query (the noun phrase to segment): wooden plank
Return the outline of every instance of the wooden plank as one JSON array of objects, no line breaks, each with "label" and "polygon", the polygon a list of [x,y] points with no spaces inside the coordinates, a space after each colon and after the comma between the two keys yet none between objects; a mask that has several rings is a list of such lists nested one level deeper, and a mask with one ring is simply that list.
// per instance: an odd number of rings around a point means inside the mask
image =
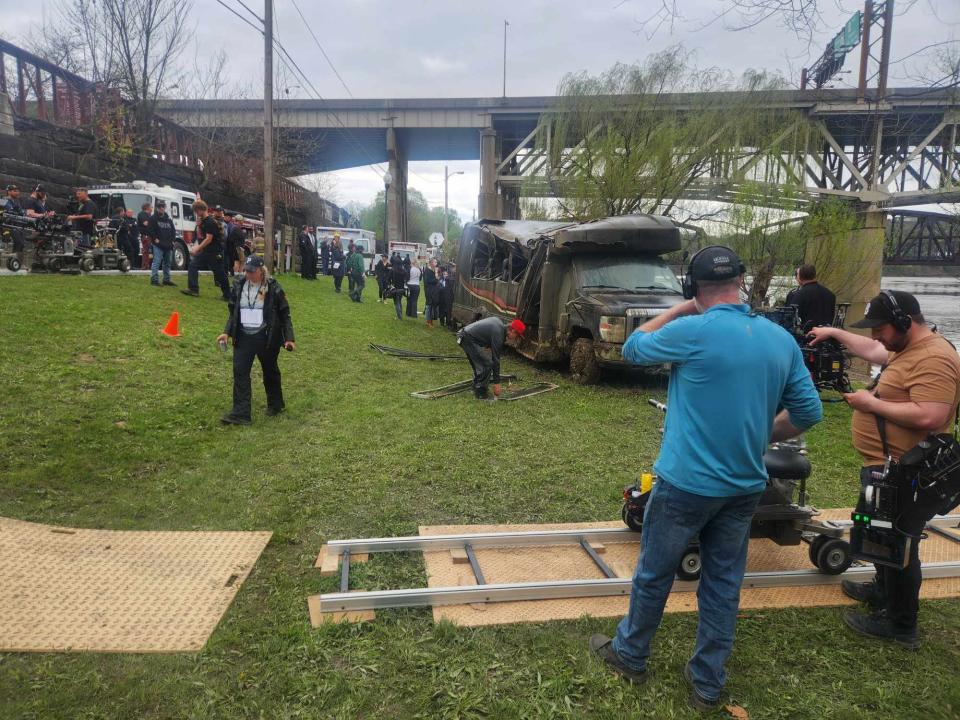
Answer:
[{"label": "wooden plank", "polygon": [[465,549],[452,549],[448,551],[450,552],[451,559],[454,564],[465,564],[469,562],[469,559]]},{"label": "wooden plank", "polygon": [[593,550],[598,554],[604,554],[606,551],[606,547],[604,544],[597,542],[588,543]]}]

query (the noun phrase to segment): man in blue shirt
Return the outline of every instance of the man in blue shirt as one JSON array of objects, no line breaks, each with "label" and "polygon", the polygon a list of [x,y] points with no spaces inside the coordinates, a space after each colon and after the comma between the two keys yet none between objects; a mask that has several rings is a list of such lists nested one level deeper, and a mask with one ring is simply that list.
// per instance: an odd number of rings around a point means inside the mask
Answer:
[{"label": "man in blue shirt", "polygon": [[691,690],[690,703],[700,711],[717,707],[726,679],[725,663],[732,649],[740,588],[745,570],[750,524],[767,479],[762,456],[769,443],[799,434],[822,419],[822,407],[796,341],[782,328],[762,317],[750,314],[749,306],[738,303],[744,267],[732,249],[714,245],[698,252],[691,261],[683,291],[688,300],[651,319],[629,337],[623,348],[624,359],[639,365],[672,364],[668,394],[668,411],[660,454],[654,466],[658,478],[646,507],[641,542],[641,553],[633,579],[630,606],[613,639],[597,634],[589,639],[593,653],[634,684],[646,681],[650,642],[659,624],[680,558],[689,545],[699,537],[702,568],[698,592],[699,619],[695,652],[683,671]]}]

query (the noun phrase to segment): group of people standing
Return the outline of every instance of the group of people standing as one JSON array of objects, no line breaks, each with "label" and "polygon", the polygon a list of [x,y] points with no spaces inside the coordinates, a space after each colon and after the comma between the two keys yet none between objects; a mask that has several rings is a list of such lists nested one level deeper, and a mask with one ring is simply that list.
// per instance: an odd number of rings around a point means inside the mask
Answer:
[{"label": "group of people standing", "polygon": [[428,327],[433,327],[436,320],[442,325],[450,325],[453,301],[454,277],[447,267],[440,267],[435,259],[430,259],[422,269],[416,259],[411,259],[408,255],[402,258],[396,251],[389,258],[385,255],[381,256],[374,268],[374,273],[377,279],[379,292],[379,302],[383,303],[388,299],[393,299],[397,319],[402,320],[404,316],[402,301],[406,298],[406,317],[418,318],[418,305],[422,282],[425,301],[424,314]]}]

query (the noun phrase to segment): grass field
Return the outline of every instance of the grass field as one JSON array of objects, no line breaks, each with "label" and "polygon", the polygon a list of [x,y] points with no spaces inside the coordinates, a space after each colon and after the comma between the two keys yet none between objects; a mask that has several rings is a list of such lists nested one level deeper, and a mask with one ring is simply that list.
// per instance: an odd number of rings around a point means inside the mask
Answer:
[{"label": "grass field", "polygon": [[[613,618],[465,630],[434,622],[426,610],[382,611],[373,623],[310,628],[305,597],[335,590],[336,578],[320,578],[312,563],[326,538],[415,534],[419,524],[557,522],[617,519],[621,489],[652,463],[658,447],[660,418],[643,400],[665,388],[622,379],[592,389],[575,386],[563,374],[510,356],[504,370],[559,383],[559,391],[516,403],[477,403],[465,396],[431,402],[412,399],[407,393],[466,378],[467,364],[405,362],[367,350],[367,342],[453,353],[452,334],[411,321],[398,322],[369,290],[362,306],[333,293],[331,281],[284,278],[297,334],[297,352],[280,356],[288,413],[267,419],[258,368],[254,372],[254,425],[224,428],[217,420],[229,408],[230,362],[214,345],[226,312],[207,278],[200,299],[183,298],[175,289],[150,287],[146,277],[0,277],[0,346],[4,349],[0,411],[0,516],[94,529],[273,530],[272,541],[204,650],[196,655],[0,654],[0,718],[680,718],[690,716],[680,671],[692,648],[696,615],[667,615],[654,646],[654,679],[640,690],[620,681],[587,655],[586,640],[592,632],[614,632]],[[951,718],[960,716],[960,601],[940,601],[922,604],[923,650],[917,655],[857,638],[844,629],[839,608],[745,612],[731,662],[727,701],[745,707],[753,718]],[[825,422],[810,432],[813,501],[824,508],[853,504],[859,460],[849,445],[849,413],[844,405],[827,405]],[[422,563],[415,558],[377,557],[354,569],[353,588],[376,589],[425,583]],[[181,311],[183,337],[172,341],[157,332],[174,309]]]}]

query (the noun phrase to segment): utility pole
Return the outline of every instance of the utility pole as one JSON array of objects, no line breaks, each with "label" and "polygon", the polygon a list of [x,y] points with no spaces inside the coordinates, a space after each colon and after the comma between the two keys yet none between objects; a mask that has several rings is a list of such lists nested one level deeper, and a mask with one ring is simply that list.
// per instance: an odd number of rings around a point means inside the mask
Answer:
[{"label": "utility pole", "polygon": [[505,18],[504,23],[504,30],[503,53],[503,97],[506,98],[506,72],[507,32],[507,28],[509,23]]},{"label": "utility pole", "polygon": [[443,234],[444,242],[446,242],[448,238],[448,183],[449,177],[464,174],[464,172],[460,171],[450,174],[448,171],[448,166],[445,165],[444,170],[444,215]]},{"label": "utility pole", "polygon": [[264,17],[264,175],[263,183],[264,201],[264,227],[265,239],[264,262],[271,273],[274,269],[274,218],[273,195],[273,84],[273,0],[265,0]]}]

